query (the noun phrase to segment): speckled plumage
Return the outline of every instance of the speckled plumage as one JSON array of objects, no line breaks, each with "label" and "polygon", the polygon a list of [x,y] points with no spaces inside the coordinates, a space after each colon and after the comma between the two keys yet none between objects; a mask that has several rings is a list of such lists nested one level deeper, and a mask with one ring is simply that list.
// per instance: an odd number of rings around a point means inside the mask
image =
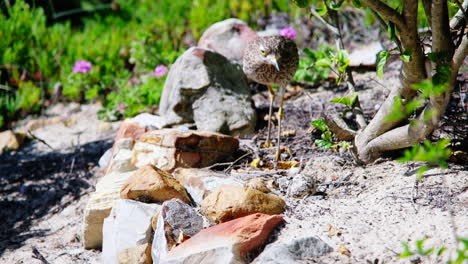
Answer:
[{"label": "speckled plumage", "polygon": [[[299,60],[297,47],[294,41],[285,37],[279,36],[267,36],[263,37],[258,37],[249,43],[244,51],[243,62],[243,69],[248,78],[262,84],[267,84],[270,95],[269,117],[272,116],[272,109],[275,96],[275,92],[271,89],[270,85],[275,84],[279,85],[279,90],[280,104],[278,112],[278,126],[277,149],[275,157],[275,161],[279,161],[281,150],[280,146],[281,136],[281,122],[283,114],[283,103],[285,90],[286,86],[293,77],[297,69]],[[266,141],[264,147],[271,147],[270,139],[272,122],[270,117],[268,123],[268,132]]]},{"label": "speckled plumage", "polygon": [[[280,36],[266,36],[264,37],[258,37],[251,42],[248,45],[244,52],[243,61],[243,69],[248,78],[257,82],[268,85],[277,84],[284,89],[287,84],[293,77],[297,68],[299,60],[297,46],[293,40]],[[263,49],[267,55],[271,54],[276,57],[280,71],[277,70],[274,65],[270,63],[267,57],[262,52]]]}]

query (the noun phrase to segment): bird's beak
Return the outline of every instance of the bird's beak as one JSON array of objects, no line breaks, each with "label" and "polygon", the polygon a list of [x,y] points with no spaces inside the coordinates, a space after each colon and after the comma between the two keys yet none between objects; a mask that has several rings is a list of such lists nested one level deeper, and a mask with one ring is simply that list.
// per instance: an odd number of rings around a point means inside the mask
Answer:
[{"label": "bird's beak", "polygon": [[273,65],[278,70],[276,71],[280,71],[280,68],[277,61],[276,57],[273,57],[271,60],[271,61]]}]

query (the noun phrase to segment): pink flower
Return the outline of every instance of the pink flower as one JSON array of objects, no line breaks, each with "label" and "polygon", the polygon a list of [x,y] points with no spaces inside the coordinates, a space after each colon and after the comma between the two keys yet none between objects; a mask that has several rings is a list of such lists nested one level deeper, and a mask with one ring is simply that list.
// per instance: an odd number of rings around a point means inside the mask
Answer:
[{"label": "pink flower", "polygon": [[297,32],[293,29],[295,28],[290,27],[286,27],[280,30],[280,35],[282,36],[290,39],[293,40],[296,38],[297,34]]},{"label": "pink flower", "polygon": [[168,73],[168,69],[163,65],[160,65],[155,68],[155,69],[151,74],[154,76],[159,78],[167,74]]},{"label": "pink flower", "polygon": [[88,73],[92,68],[92,64],[90,62],[83,60],[81,60],[76,62],[72,70],[76,73]]},{"label": "pink flower", "polygon": [[115,108],[115,110],[123,114],[125,110],[125,104],[122,103],[118,104]]}]

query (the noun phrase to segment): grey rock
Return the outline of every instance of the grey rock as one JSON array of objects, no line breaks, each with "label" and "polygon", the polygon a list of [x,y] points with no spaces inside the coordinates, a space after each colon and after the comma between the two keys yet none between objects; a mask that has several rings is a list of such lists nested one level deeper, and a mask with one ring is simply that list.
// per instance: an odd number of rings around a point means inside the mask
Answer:
[{"label": "grey rock", "polygon": [[299,174],[295,176],[294,176],[289,186],[287,192],[288,197],[303,198],[311,194],[315,193],[316,189],[315,180],[313,177],[307,175]]},{"label": "grey rock", "polygon": [[180,232],[182,232],[187,236],[191,237],[200,231],[203,227],[203,218],[190,206],[182,201],[178,199],[173,199],[163,203],[162,208],[161,214],[164,219],[166,223],[170,225],[176,238],[180,235]]},{"label": "grey rock", "polygon": [[212,50],[224,56],[233,62],[240,63],[242,62],[243,53],[248,43],[256,37],[256,33],[243,21],[238,19],[231,18],[216,23],[210,26],[202,35],[198,43],[198,47]]},{"label": "grey rock", "polygon": [[167,126],[194,122],[199,130],[203,131],[216,132],[233,135],[241,135],[253,133],[256,122],[256,113],[252,106],[250,93],[245,75],[239,65],[232,63],[222,55],[202,48],[191,48],[176,60],[169,73],[163,91],[160,106],[160,114],[164,119]]},{"label": "grey rock", "polygon": [[284,193],[286,193],[291,182],[292,178],[293,177],[284,176],[277,179],[276,182],[278,186],[280,191]]},{"label": "grey rock", "polygon": [[278,241],[267,246],[263,252],[251,263],[256,264],[294,264],[307,263],[305,261],[325,255],[333,251],[333,248],[332,248],[318,237],[311,236],[292,240],[287,242]]},{"label": "grey rock", "polygon": [[153,262],[155,264],[161,263],[160,260],[165,258],[172,247],[181,242],[179,239],[193,236],[203,228],[203,218],[191,207],[178,199],[173,199],[163,203],[162,206],[161,213],[158,215],[156,227],[153,238],[151,251]]}]

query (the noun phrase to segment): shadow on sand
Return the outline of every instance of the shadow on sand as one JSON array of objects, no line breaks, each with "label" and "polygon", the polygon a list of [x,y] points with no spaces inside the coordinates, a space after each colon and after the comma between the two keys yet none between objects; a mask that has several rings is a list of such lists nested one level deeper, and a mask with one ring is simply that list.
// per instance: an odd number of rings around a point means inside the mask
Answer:
[{"label": "shadow on sand", "polygon": [[65,153],[55,152],[32,154],[32,147],[25,147],[22,151],[0,154],[0,217],[1,221],[0,238],[0,256],[8,249],[16,249],[22,246],[27,239],[33,237],[48,236],[49,230],[39,230],[34,228],[34,221],[59,211],[74,201],[78,200],[83,194],[94,190],[91,182],[93,178],[92,168],[96,166],[101,155],[111,146],[112,142],[107,140],[90,142]]}]

